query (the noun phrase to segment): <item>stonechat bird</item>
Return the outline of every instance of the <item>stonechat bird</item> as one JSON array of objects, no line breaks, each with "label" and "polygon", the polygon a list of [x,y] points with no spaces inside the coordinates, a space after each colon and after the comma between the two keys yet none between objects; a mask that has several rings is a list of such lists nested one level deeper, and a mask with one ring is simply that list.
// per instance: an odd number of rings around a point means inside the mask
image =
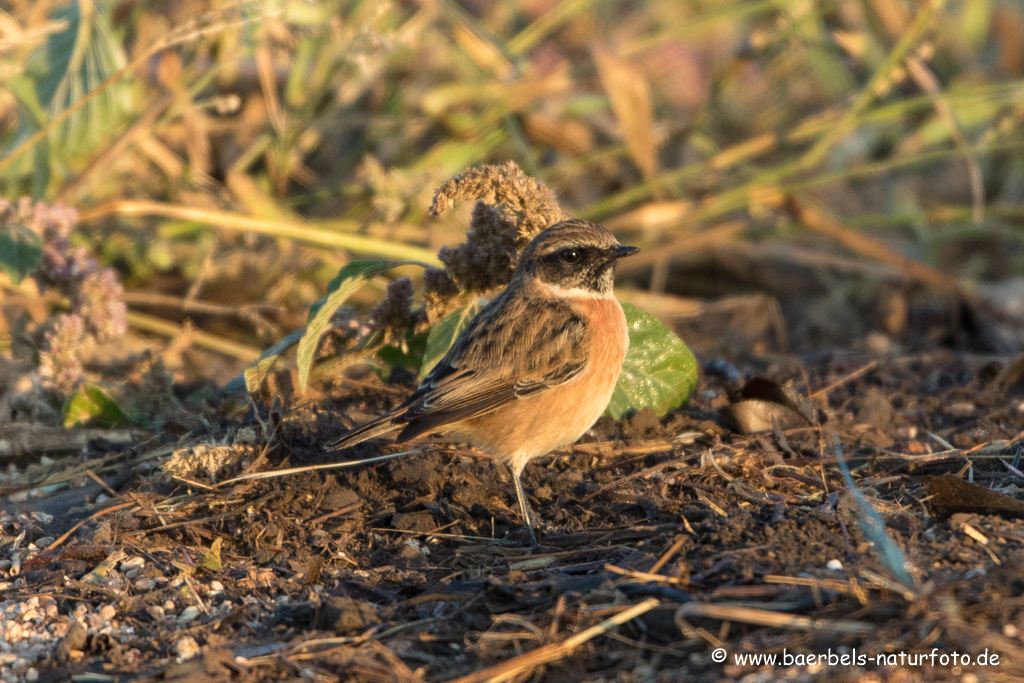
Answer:
[{"label": "stonechat bird", "polygon": [[445,355],[404,402],[390,413],[350,432],[329,446],[340,450],[399,429],[397,441],[405,441],[435,431],[469,442],[510,467],[524,523],[533,546],[537,543],[520,475],[529,461],[575,441],[595,423],[609,403],[630,343],[624,311],[613,294],[614,265],[618,259],[637,253],[639,248],[621,245],[605,227],[581,220],[569,220],[553,225],[537,235],[524,250],[507,287],[471,320]]}]

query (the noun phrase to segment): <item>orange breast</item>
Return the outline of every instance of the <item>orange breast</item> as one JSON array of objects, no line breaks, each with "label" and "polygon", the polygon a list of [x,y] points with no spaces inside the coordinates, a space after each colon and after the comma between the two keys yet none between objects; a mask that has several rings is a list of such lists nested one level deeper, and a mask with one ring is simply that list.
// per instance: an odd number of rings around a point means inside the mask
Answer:
[{"label": "orange breast", "polygon": [[572,300],[572,305],[590,321],[588,339],[589,357],[585,368],[570,381],[536,395],[525,397],[492,413],[459,423],[454,430],[497,459],[508,462],[517,473],[533,458],[575,441],[596,422],[607,406],[615,386],[629,344],[627,324],[621,306],[613,297],[601,298],[578,297]]}]

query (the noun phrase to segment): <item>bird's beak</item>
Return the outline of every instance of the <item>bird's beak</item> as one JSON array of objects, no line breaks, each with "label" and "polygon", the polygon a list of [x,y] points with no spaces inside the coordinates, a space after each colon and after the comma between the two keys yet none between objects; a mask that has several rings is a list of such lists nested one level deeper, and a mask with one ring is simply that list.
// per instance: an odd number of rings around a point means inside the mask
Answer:
[{"label": "bird's beak", "polygon": [[618,259],[637,254],[641,251],[639,247],[619,245],[611,252],[610,257],[613,259]]}]

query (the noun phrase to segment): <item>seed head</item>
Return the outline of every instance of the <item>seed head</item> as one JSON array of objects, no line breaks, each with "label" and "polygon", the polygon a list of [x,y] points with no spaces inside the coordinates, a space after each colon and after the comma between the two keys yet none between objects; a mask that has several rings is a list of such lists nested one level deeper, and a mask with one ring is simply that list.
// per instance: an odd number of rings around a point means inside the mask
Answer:
[{"label": "seed head", "polygon": [[469,294],[479,293],[508,284],[521,253],[530,240],[544,229],[566,217],[559,206],[553,192],[544,184],[525,175],[513,161],[500,166],[489,165],[472,168],[441,185],[435,194],[430,213],[439,216],[461,199],[477,199],[465,242],[455,247],[443,247],[439,253],[439,258],[445,267],[443,271],[430,270],[424,275],[425,299],[431,323],[459,306]]},{"label": "seed head", "polygon": [[58,318],[54,328],[45,335],[45,348],[40,355],[40,374],[51,382],[61,393],[70,394],[81,380],[83,368],[80,356],[81,349],[87,340],[82,318],[75,314],[63,314]]},{"label": "seed head", "polygon": [[93,273],[85,278],[75,296],[78,304],[77,308],[84,320],[87,329],[100,343],[111,341],[124,335],[127,330],[127,313],[124,301],[124,289],[115,272],[111,269],[105,269]]},{"label": "seed head", "polygon": [[399,346],[404,344],[407,331],[413,330],[422,325],[424,318],[423,311],[414,311],[413,307],[414,285],[411,279],[404,277],[392,281],[387,288],[385,297],[373,310],[370,315],[370,322],[374,329],[383,334],[385,344]]}]

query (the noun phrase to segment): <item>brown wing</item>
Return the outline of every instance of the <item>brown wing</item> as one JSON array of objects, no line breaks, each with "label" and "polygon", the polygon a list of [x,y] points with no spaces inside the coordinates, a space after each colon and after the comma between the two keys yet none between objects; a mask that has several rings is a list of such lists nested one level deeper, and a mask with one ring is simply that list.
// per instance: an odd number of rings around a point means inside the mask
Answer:
[{"label": "brown wing", "polygon": [[398,440],[410,439],[448,424],[488,413],[521,397],[535,394],[568,381],[577,375],[585,364],[587,324],[567,303],[548,299],[507,298],[503,293],[482,310],[456,340],[448,352],[395,414],[395,424],[406,424]]}]

